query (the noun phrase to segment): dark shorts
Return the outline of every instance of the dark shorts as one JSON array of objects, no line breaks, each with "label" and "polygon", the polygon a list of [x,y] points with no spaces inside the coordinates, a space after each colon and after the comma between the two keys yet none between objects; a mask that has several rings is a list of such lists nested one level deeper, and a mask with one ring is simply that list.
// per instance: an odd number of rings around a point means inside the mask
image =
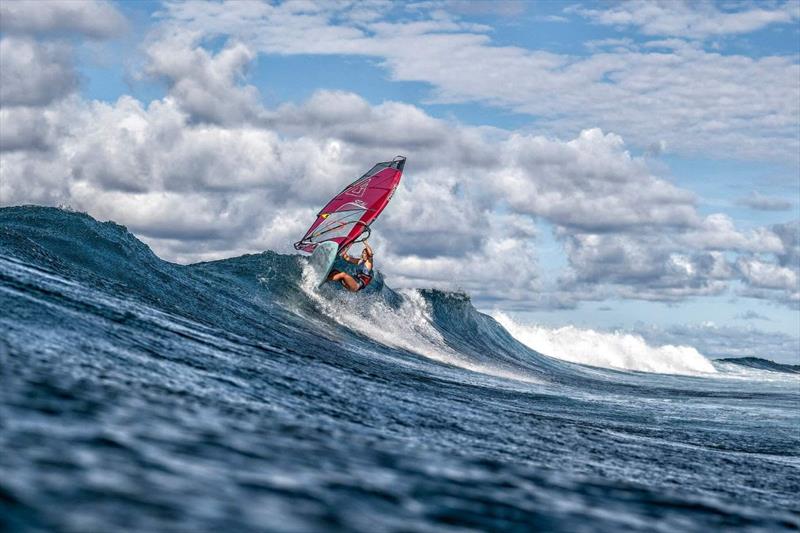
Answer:
[{"label": "dark shorts", "polygon": [[[357,274],[354,276],[352,276],[358,285],[358,289],[356,290],[361,290],[367,286],[371,282],[372,278],[371,276],[367,276],[363,274]],[[332,277],[341,272],[340,270],[332,269],[328,276],[329,281]]]},{"label": "dark shorts", "polygon": [[371,282],[372,278],[371,276],[367,276],[363,274],[357,274],[355,278],[354,279],[358,282],[359,286],[359,290],[360,290],[366,287]]}]

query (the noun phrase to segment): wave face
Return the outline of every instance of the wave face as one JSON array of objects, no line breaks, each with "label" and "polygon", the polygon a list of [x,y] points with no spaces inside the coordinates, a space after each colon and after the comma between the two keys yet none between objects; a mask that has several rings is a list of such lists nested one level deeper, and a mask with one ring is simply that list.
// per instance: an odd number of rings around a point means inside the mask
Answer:
[{"label": "wave face", "polygon": [[[393,291],[379,275],[365,292],[353,295],[331,285],[316,290],[309,281],[306,259],[271,252],[185,266],[162,261],[123,227],[49,207],[0,208],[0,450],[0,531],[165,531],[169,530],[302,531],[627,530],[792,529],[798,526],[800,383],[796,375],[771,371],[729,373],[686,348],[652,348],[635,338],[606,338],[577,330],[532,333],[548,340],[538,353],[525,328],[500,315],[496,319],[476,311],[466,295],[431,290]],[[618,360],[603,351],[613,343],[625,349]],[[766,372],[782,379],[761,379]]]}]

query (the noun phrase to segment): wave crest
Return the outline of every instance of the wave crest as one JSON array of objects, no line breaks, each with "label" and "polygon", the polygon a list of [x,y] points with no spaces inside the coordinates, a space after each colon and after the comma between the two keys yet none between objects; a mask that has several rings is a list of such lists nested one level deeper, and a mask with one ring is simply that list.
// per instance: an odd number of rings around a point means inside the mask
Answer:
[{"label": "wave crest", "polygon": [[520,324],[501,311],[494,311],[492,315],[512,336],[532,349],[545,355],[570,362],[613,369],[656,373],[689,375],[717,373],[711,361],[693,347],[672,345],[650,346],[641,336],[623,332],[604,332],[570,326],[552,328],[534,324]]}]

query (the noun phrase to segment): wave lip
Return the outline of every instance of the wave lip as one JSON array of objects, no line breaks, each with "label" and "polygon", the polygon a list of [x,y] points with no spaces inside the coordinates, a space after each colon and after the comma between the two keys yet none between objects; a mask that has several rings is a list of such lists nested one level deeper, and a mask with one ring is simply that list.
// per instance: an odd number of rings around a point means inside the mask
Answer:
[{"label": "wave lip", "polygon": [[568,326],[552,328],[534,324],[520,324],[501,311],[494,311],[492,315],[511,335],[524,344],[542,354],[569,362],[610,369],[667,374],[692,375],[717,373],[713,363],[693,347],[672,345],[650,346],[641,336],[623,332],[605,332]]}]

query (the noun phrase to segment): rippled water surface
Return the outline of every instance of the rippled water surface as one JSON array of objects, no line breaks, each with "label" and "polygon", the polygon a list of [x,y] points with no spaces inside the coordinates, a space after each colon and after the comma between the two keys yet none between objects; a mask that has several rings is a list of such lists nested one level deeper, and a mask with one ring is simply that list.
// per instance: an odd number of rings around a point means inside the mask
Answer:
[{"label": "rippled water surface", "polygon": [[770,365],[717,364],[713,372],[671,375],[590,368],[543,356],[519,343],[492,318],[476,311],[465,295],[422,290],[394,292],[378,278],[366,291],[352,296],[332,286],[317,290],[305,277],[305,259],[270,252],[184,267],[162,261],[122,227],[52,208],[0,208],[0,529],[15,531],[437,531],[550,529],[562,531],[792,530],[800,525],[800,381],[798,375]]}]

